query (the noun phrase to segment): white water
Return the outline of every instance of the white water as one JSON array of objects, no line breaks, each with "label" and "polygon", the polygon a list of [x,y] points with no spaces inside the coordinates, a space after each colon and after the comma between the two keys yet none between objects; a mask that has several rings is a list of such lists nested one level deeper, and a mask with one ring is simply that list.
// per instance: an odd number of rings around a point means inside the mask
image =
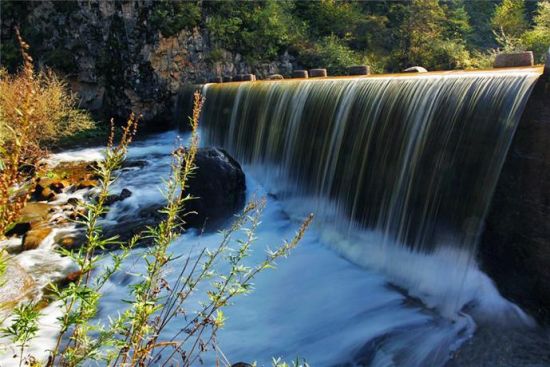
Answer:
[{"label": "white water", "polygon": [[[354,360],[360,351],[370,366],[441,366],[461,344],[475,332],[475,319],[496,322],[500,319],[529,323],[521,311],[500,296],[488,278],[456,250],[441,249],[429,256],[408,252],[401,246],[379,245],[379,234],[355,230],[346,233],[325,224],[321,228],[313,226],[290,258],[280,261],[278,268],[258,276],[253,294],[239,299],[226,312],[228,321],[217,339],[221,349],[231,363],[242,361],[258,361],[260,365],[270,365],[271,358],[280,356],[287,360],[304,356],[312,366],[330,366]],[[140,209],[161,201],[159,186],[169,170],[169,154],[174,145],[176,133],[170,132],[136,142],[129,153],[131,159],[147,160],[148,164],[140,169],[126,169],[112,191],[128,188],[134,193],[130,198],[115,204],[105,221],[114,225],[119,217],[132,215]],[[262,261],[265,248],[275,246],[285,239],[292,237],[309,205],[306,199],[289,202],[281,202],[268,195],[267,208],[257,234],[258,240],[251,261]],[[133,280],[129,274],[118,274],[107,287],[100,318],[104,320],[120,311],[127,284]],[[190,232],[177,239],[171,249],[177,254],[195,254],[205,246],[212,247],[218,244],[219,235]],[[97,160],[100,149],[87,149],[58,155],[54,159]],[[253,169],[245,167],[249,195],[266,196],[266,189],[255,181]],[[138,262],[140,250],[136,250],[131,271],[143,270],[143,264]],[[167,336],[177,332],[182,325],[174,321],[167,330]],[[364,259],[361,264],[353,264],[336,252],[336,248],[348,258]],[[212,355],[205,355],[205,366],[213,365]],[[420,302],[405,296],[406,292],[418,298]],[[358,257],[352,253],[360,248],[363,253]],[[176,262],[172,278],[178,275]],[[352,246],[359,241],[364,246]]]}]

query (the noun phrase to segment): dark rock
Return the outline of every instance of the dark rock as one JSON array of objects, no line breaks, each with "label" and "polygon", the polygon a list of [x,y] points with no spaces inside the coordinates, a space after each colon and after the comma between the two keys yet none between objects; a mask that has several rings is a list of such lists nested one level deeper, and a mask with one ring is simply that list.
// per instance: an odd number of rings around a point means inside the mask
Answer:
[{"label": "dark rock", "polygon": [[185,191],[185,195],[191,195],[194,199],[186,202],[185,207],[186,214],[185,218],[186,226],[200,228],[206,224],[210,227],[221,223],[244,206],[246,186],[245,175],[238,162],[222,149],[214,148],[201,148],[197,153],[195,163],[197,168],[189,182],[189,189]]},{"label": "dark rock", "polygon": [[527,66],[534,66],[534,57],[532,51],[524,51],[526,52],[502,53],[498,54],[495,59],[494,64],[494,68],[514,67]]},{"label": "dark rock", "polygon": [[117,195],[116,194],[112,195],[108,195],[105,200],[105,205],[109,206],[110,205],[114,204],[116,202],[124,200],[132,195],[131,191],[125,188]]},{"label": "dark rock", "polygon": [[21,165],[18,170],[22,173],[27,176],[34,176],[36,172],[36,166],[31,164],[21,164]]},{"label": "dark rock", "polygon": [[67,204],[71,205],[72,206],[78,206],[80,203],[80,199],[75,197],[72,197],[67,200]]},{"label": "dark rock", "polygon": [[412,66],[414,67],[410,67],[403,70],[404,73],[424,73],[429,71],[423,67],[419,66]]},{"label": "dark rock", "polygon": [[142,168],[148,165],[147,161],[143,160],[127,160],[123,162],[121,168]]},{"label": "dark rock", "polygon": [[540,321],[550,323],[550,151],[547,146],[550,141],[550,91],[542,78],[538,83],[526,106],[501,173],[486,222],[479,249],[479,256],[482,267],[493,279],[502,294],[521,306]]},{"label": "dark rock", "polygon": [[55,234],[54,238],[54,242],[64,248],[70,248],[77,247],[85,243],[86,243],[86,239],[85,230],[79,231],[71,231],[69,232],[61,231]]},{"label": "dark rock", "polygon": [[35,199],[40,200],[51,200],[55,198],[55,193],[61,193],[65,187],[69,185],[67,181],[49,178],[39,178],[34,191],[34,195]]},{"label": "dark rock", "polygon": [[[164,208],[162,204],[156,204],[140,209],[139,211],[126,214],[119,217],[116,224],[107,226],[104,229],[105,237],[111,237],[117,235],[121,241],[126,241],[130,239],[135,235],[143,231],[149,226],[155,226],[163,220],[165,215],[159,211]],[[148,239],[145,239],[139,242],[142,245],[148,244]]]},{"label": "dark rock", "polygon": [[6,237],[17,236],[21,236],[23,235],[31,229],[31,223],[29,222],[19,222],[21,223],[16,223],[12,228],[5,233]]},{"label": "dark rock", "polygon": [[350,75],[368,75],[370,74],[370,70],[369,66],[365,65],[356,65],[348,68],[349,74]]},{"label": "dark rock", "polygon": [[84,208],[74,208],[76,209],[68,214],[69,219],[74,220],[80,220],[86,217],[87,213],[87,210]]},{"label": "dark rock", "polygon": [[83,180],[77,184],[77,188],[78,190],[83,189],[87,189],[95,187],[99,184],[98,183],[96,180]]},{"label": "dark rock", "polygon": [[469,367],[490,366],[507,367],[550,366],[550,340],[544,331],[539,329],[516,328],[494,325],[480,325],[476,330],[472,338],[466,341],[454,354],[444,367]]},{"label": "dark rock", "polygon": [[256,76],[253,74],[242,74],[239,76],[239,80],[242,81],[256,81]]},{"label": "dark rock", "polygon": [[234,79],[230,76],[225,76],[222,78],[222,82],[232,82],[233,80]]},{"label": "dark rock", "polygon": [[327,70],[322,68],[318,68],[320,69],[310,69],[309,72],[309,76],[310,78],[319,77],[326,77],[327,75]]},{"label": "dark rock", "polygon": [[550,83],[550,46],[548,50],[546,53],[546,59],[544,68],[543,77],[546,81],[548,83]]},{"label": "dark rock", "polygon": [[51,201],[55,199],[56,196],[54,191],[48,187],[47,187],[42,190],[41,191],[39,196],[38,199],[39,200]]},{"label": "dark rock", "polygon": [[123,200],[130,197],[132,194],[133,193],[129,190],[125,188],[123,189],[122,189],[120,194],[119,196],[121,200]]},{"label": "dark rock", "polygon": [[307,70],[294,70],[292,73],[292,78],[308,78],[308,74]]}]

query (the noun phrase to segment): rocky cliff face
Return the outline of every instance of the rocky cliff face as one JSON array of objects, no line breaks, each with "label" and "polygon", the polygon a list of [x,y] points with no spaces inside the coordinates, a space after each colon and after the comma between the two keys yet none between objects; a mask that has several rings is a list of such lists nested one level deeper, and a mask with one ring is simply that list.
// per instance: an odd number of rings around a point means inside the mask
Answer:
[{"label": "rocky cliff face", "polygon": [[293,59],[286,53],[271,63],[252,66],[246,63],[240,54],[217,49],[216,62],[210,55],[212,51],[207,30],[200,27],[181,31],[170,37],[164,37],[150,22],[154,1],[87,1],[69,2],[41,1],[28,4],[17,19],[3,18],[2,35],[3,40],[13,38],[13,26],[19,22],[31,45],[31,52],[39,65],[60,66],[68,75],[72,89],[80,96],[83,107],[89,109],[100,119],[116,118],[125,119],[131,111],[142,115],[149,127],[164,127],[170,119],[176,93],[185,83],[203,83],[217,76],[232,76],[243,73],[254,73],[262,77],[272,73],[291,73],[293,66]]}]

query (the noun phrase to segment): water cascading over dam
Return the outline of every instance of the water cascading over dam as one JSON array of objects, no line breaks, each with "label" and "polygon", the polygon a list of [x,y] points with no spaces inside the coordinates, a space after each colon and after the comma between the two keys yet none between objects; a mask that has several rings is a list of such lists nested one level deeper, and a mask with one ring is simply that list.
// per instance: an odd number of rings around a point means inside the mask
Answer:
[{"label": "water cascading over dam", "polygon": [[[535,68],[509,70],[388,75],[353,78],[334,78],[216,84],[208,84],[203,89],[206,99],[202,120],[203,139],[208,144],[221,146],[243,163],[260,171],[260,180],[280,191],[276,194],[283,199],[307,198],[317,216],[317,223],[335,224],[345,232],[360,229],[375,233],[377,245],[384,251],[399,248],[415,254],[428,254],[451,248],[450,263],[460,256],[463,262],[469,262],[473,256],[502,166],[528,97],[541,71]],[[377,256],[361,249],[362,243],[356,241],[351,247],[342,251],[358,263],[369,263],[357,257]]]}]

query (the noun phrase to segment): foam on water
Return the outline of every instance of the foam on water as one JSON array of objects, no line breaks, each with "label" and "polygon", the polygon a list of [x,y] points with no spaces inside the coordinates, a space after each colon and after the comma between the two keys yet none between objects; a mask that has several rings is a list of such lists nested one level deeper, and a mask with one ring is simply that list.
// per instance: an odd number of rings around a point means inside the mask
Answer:
[{"label": "foam on water", "polygon": [[[330,366],[359,358],[373,366],[441,366],[458,347],[475,332],[475,318],[509,318],[530,323],[518,308],[505,300],[498,294],[491,281],[456,249],[442,247],[430,255],[407,252],[403,246],[380,245],[379,236],[376,232],[353,229],[344,233],[336,226],[324,224],[311,227],[300,245],[289,258],[281,261],[277,269],[260,275],[255,282],[256,288],[252,294],[240,299],[226,311],[227,324],[218,337],[220,348],[231,362],[255,360],[267,366],[274,355],[290,359],[303,356],[314,366]],[[159,135],[138,143],[129,151],[132,159],[144,160],[148,163],[138,170],[123,171],[112,192],[128,187],[133,193],[130,198],[113,204],[106,223],[116,223],[117,218],[130,216],[153,203],[162,203],[159,187],[169,171],[169,156],[175,136],[174,132]],[[257,234],[259,238],[250,261],[254,263],[263,259],[265,249],[291,237],[308,207],[308,199],[278,200],[268,194],[265,188],[254,180],[254,169],[244,167],[249,174],[247,181],[249,195],[268,196],[267,207]],[[103,306],[99,317],[104,320],[120,311],[127,287],[134,279],[128,273],[120,273],[106,286]],[[176,254],[194,256],[204,247],[214,247],[219,243],[220,235],[189,232],[178,238],[171,248]],[[138,260],[141,249],[135,251],[132,272],[144,270]],[[172,322],[166,331],[167,337],[180,330],[180,323]],[[174,280],[178,273],[178,263],[174,263],[173,272],[168,276]],[[212,365],[214,355],[205,355],[205,365]],[[364,259],[361,263],[352,263],[345,258]],[[360,256],[352,253],[359,250],[366,252]],[[353,246],[358,240],[365,246]]]}]

